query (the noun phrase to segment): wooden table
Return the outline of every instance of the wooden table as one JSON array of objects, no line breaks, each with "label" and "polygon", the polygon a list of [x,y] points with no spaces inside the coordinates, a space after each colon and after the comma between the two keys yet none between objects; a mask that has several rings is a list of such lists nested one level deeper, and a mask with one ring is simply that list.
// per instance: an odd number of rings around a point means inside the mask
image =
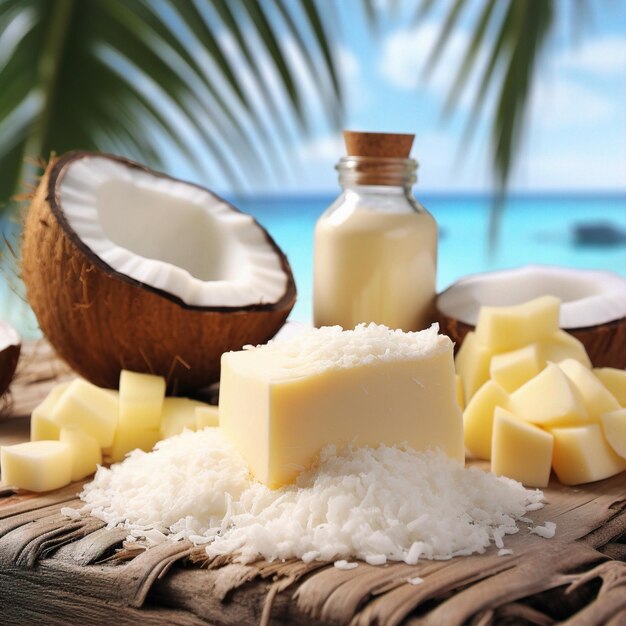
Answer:
[{"label": "wooden table", "polygon": [[[71,520],[59,513],[62,506],[78,507],[79,484],[45,495],[2,493],[0,500],[0,624],[181,624],[386,624],[435,625],[552,624],[625,626],[626,622],[626,473],[595,484],[569,488],[554,483],[545,491],[549,505],[531,515],[536,522],[556,521],[558,534],[548,541],[523,529],[506,541],[515,554],[499,558],[494,548],[485,554],[451,560],[375,567],[364,564],[349,572],[316,563],[306,565],[300,562],[239,564],[221,558],[207,564],[203,550],[185,542],[164,544],[146,551],[123,549],[125,531],[105,529],[94,517]],[[28,436],[28,413],[55,381],[72,375],[44,345],[28,347],[13,388],[13,410],[0,423],[0,445],[25,440]],[[409,585],[407,578],[423,577],[423,584]]]}]

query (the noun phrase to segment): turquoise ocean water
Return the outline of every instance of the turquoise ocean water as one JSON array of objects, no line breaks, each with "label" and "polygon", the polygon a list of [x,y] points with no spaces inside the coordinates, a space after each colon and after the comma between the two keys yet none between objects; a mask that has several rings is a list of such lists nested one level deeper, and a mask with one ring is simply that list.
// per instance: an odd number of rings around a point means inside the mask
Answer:
[{"label": "turquoise ocean water", "polygon": [[[437,220],[441,232],[438,258],[438,289],[442,290],[457,279],[468,274],[529,264],[553,264],[571,267],[610,270],[626,276],[626,238],[611,245],[578,245],[574,235],[577,224],[607,224],[626,235],[626,194],[584,196],[538,195],[513,197],[508,200],[501,224],[499,244],[494,254],[488,255],[486,240],[488,230],[490,198],[486,196],[462,196],[418,195],[419,199]],[[332,200],[333,196],[282,197],[248,197],[232,199],[235,205],[255,216],[271,234],[287,255],[292,266],[298,287],[298,300],[290,318],[308,323],[312,317],[313,230],[316,220]],[[0,283],[0,318],[15,324],[27,337],[36,334],[36,326],[25,305],[12,291],[14,280],[5,271]],[[5,221],[3,231],[9,229]]]}]

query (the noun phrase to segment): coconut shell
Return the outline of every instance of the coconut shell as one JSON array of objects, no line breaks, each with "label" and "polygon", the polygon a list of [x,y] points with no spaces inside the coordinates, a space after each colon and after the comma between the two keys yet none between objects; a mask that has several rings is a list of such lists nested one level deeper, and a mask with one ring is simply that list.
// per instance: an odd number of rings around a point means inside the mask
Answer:
[{"label": "coconut shell", "polygon": [[[584,328],[570,328],[564,329],[582,342],[594,367],[611,367],[621,369],[626,369],[626,317],[616,321]],[[455,353],[459,349],[467,333],[474,330],[474,326],[448,316],[437,310],[436,319],[440,326],[441,332],[449,336],[455,344]]]},{"label": "coconut shell", "polygon": [[[269,245],[273,247],[280,260],[287,279],[287,286],[283,297],[276,303],[242,307],[196,307],[187,305],[177,297],[144,284],[115,271],[92,252],[69,226],[60,206],[58,187],[65,168],[76,159],[84,157],[87,153],[71,153],[50,164],[41,180],[27,215],[22,244],[22,275],[27,291],[27,296],[43,332],[57,352],[77,373],[100,387],[117,388],[121,369],[157,374],[166,377],[170,393],[186,393],[205,387],[219,379],[221,355],[227,351],[240,349],[246,344],[258,344],[268,341],[282,326],[295,302],[296,292],[293,276],[287,259],[272,238],[264,230]],[[146,170],[137,164],[117,157],[109,157],[134,168]]]},{"label": "coconut shell", "polygon": [[17,367],[21,349],[21,343],[17,331],[11,326],[5,322],[0,321],[0,397],[6,392],[12,380]]}]

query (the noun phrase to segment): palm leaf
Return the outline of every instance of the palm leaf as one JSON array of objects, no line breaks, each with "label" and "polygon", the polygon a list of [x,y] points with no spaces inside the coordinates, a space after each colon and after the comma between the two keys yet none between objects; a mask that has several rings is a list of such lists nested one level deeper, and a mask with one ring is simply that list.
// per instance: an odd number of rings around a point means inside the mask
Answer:
[{"label": "palm leaf", "polygon": [[[475,67],[479,52],[483,46],[489,46],[486,63],[468,116],[463,144],[468,142],[483,111],[487,95],[496,92],[496,102],[491,129],[491,152],[497,187],[490,218],[489,241],[491,250],[495,247],[510,176],[514,168],[527,121],[528,100],[539,59],[551,34],[557,3],[553,0],[487,0],[479,11],[470,41],[455,76],[444,106],[444,113],[449,114],[455,109]],[[435,46],[427,62],[427,72],[431,71],[438,62],[462,13],[470,4],[469,0],[455,0],[450,8]],[[435,3],[431,0],[423,0],[418,14],[419,20],[429,14]]]},{"label": "palm leaf", "polygon": [[[271,11],[263,0],[0,0],[0,209],[19,188],[19,181],[32,173],[23,158],[36,157],[78,149],[116,151],[158,168],[171,161],[170,152],[183,158],[209,185],[244,187],[255,181],[283,178],[291,160],[287,153],[294,132],[307,132],[308,105],[302,100],[301,83],[306,77],[294,71],[282,41],[282,23],[292,34],[298,53],[307,61],[305,70],[319,89],[320,101],[332,128],[339,128],[342,100],[336,65],[330,43],[328,20],[312,0],[281,2],[280,11]],[[259,68],[259,51],[252,49],[240,24],[251,30],[279,77],[279,89],[270,90],[264,74]],[[219,36],[226,31],[234,45],[234,53]],[[243,81],[244,72],[253,77],[255,90]],[[291,113],[287,115],[279,103],[288,102]]]}]

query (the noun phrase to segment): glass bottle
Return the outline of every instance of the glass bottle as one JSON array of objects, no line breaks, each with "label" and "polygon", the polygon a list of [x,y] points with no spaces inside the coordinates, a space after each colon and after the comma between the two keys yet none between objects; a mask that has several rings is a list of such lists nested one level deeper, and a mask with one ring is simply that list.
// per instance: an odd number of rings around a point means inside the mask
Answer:
[{"label": "glass bottle", "polygon": [[314,322],[316,326],[337,325],[349,329],[362,322],[373,322],[408,331],[420,330],[428,326],[432,320],[434,307],[438,232],[435,220],[413,196],[412,187],[416,180],[417,163],[414,159],[384,156],[351,156],[341,158],[337,166],[342,193],[318,220],[315,231],[314,288]]}]

